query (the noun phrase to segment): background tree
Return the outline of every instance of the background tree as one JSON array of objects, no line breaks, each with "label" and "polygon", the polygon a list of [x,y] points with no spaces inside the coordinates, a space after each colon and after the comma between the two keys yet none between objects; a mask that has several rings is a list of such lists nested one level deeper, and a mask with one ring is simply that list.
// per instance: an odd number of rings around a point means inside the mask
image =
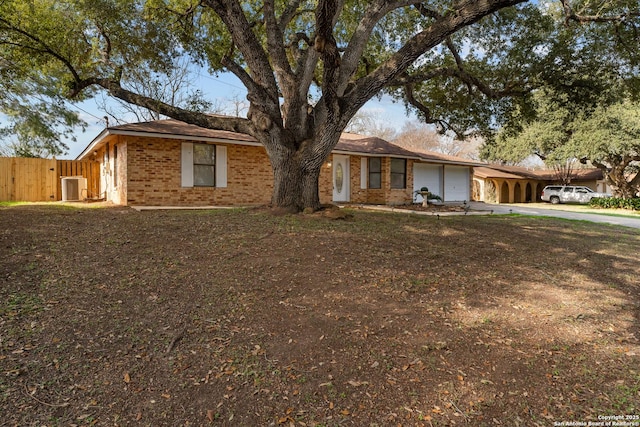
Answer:
[{"label": "background tree", "polygon": [[[205,98],[200,89],[194,89],[195,80],[190,69],[190,64],[186,57],[181,57],[168,64],[169,68],[160,73],[153,70],[149,67],[144,66],[133,70],[126,76],[122,76],[122,85],[130,91],[149,98],[154,99],[172,106],[203,113],[221,113],[223,109],[219,102],[215,104],[211,101]],[[140,122],[158,120],[164,117],[159,113],[151,109],[126,102],[117,98],[115,106],[109,102],[113,100],[105,94],[102,94],[102,100],[98,104],[100,109],[106,113],[108,118],[113,119],[112,123],[119,124],[131,122],[132,118],[136,121]]]},{"label": "background tree", "polygon": [[483,146],[483,153],[487,158],[504,162],[518,163],[533,154],[543,160],[548,167],[553,169],[558,180],[565,184],[570,183],[573,172],[579,161],[584,164],[588,163],[602,170],[606,180],[621,197],[631,197],[638,192],[640,179],[637,175],[638,163],[640,159],[640,108],[637,103],[628,101],[610,105],[605,102],[594,108],[574,103],[563,102],[566,98],[561,94],[550,95],[541,90],[536,95],[536,117],[524,124],[518,123],[521,127],[515,133],[506,129],[499,133],[493,143]]},{"label": "background tree", "polygon": [[624,198],[640,197],[640,103],[625,102],[610,106],[598,108],[590,117],[578,119],[574,125],[575,129],[570,142],[584,163],[587,159],[592,164],[602,170],[605,177],[616,193]]},{"label": "background tree", "polygon": [[[58,92],[72,99],[105,90],[110,96],[195,125],[251,134],[265,146],[274,172],[273,205],[295,210],[319,207],[318,182],[321,167],[351,119],[368,100],[385,90],[404,96],[410,106],[419,110],[425,121],[466,136],[466,129],[481,129],[477,122],[499,123],[519,96],[526,94],[535,83],[540,61],[555,44],[554,29],[576,21],[589,23],[588,27],[613,23],[626,42],[639,16],[635,2],[613,1],[592,6],[590,1],[543,3],[520,0],[439,1],[391,0],[248,0],[96,0],[1,0],[0,5],[0,57],[10,58],[18,76],[29,70],[37,70],[53,79]],[[186,54],[211,72],[228,71],[237,76],[245,86],[250,107],[246,118],[221,118],[175,106],[133,91],[122,82],[139,67],[160,73],[171,69],[172,58]]]},{"label": "background tree", "polygon": [[64,138],[75,139],[74,133],[78,127],[83,128],[87,125],[70,107],[61,96],[51,89],[51,81],[44,76],[29,75],[23,80],[13,78],[12,71],[8,64],[0,61],[0,92],[4,95],[0,96],[0,113],[8,124],[0,128],[0,155],[22,157],[50,157],[65,154],[67,146],[60,141]]},{"label": "background tree", "polygon": [[[612,159],[605,162],[608,166],[598,163],[607,145],[620,146],[606,136],[609,131],[594,133],[588,138],[576,138],[576,132],[585,135],[580,128],[614,105],[629,99],[637,99],[639,92],[638,66],[639,60],[637,19],[626,23],[616,22],[604,11],[613,4],[609,2],[602,3],[602,12],[590,11],[589,1],[582,4],[564,2],[562,11],[549,10],[554,13],[563,13],[567,22],[574,20],[580,22],[578,26],[567,25],[558,27],[553,31],[558,42],[544,48],[533,89],[527,97],[504,115],[499,132],[488,138],[481,150],[481,157],[487,160],[515,164],[534,154],[556,172],[557,178],[564,183],[568,183],[578,160],[585,162],[593,155],[594,165],[599,165],[615,188],[624,188],[626,184],[620,172],[612,179],[612,171],[617,170]],[[598,150],[589,149],[581,144],[593,144],[596,135],[604,140],[597,142]],[[583,8],[579,16],[573,11],[572,6]],[[612,27],[599,25],[604,21],[613,22]],[[612,122],[598,121],[603,126],[612,126]],[[619,113],[620,109],[614,108],[611,112]]]},{"label": "background tree", "polygon": [[352,118],[347,125],[344,131],[362,135],[375,136],[388,141],[392,141],[396,136],[397,132],[394,128],[386,125],[386,123],[379,114],[374,111],[366,110],[359,110]]},{"label": "background tree", "polygon": [[438,133],[433,125],[429,125],[415,120],[411,121],[407,121],[393,142],[394,143],[408,149],[434,152],[454,156],[477,160],[479,157],[477,152],[482,140],[478,137],[461,140],[456,137],[455,133],[450,131],[443,134]]}]

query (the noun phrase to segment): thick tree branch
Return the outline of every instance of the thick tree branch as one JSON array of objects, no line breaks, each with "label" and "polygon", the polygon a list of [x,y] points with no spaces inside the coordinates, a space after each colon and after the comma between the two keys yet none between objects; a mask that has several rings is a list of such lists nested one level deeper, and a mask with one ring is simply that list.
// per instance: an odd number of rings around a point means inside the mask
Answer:
[{"label": "thick tree branch", "polygon": [[140,95],[123,88],[119,82],[113,80],[98,78],[93,78],[81,81],[79,87],[88,87],[94,85],[100,86],[108,91],[110,95],[123,101],[143,107],[169,117],[194,125],[209,129],[217,129],[248,134],[253,134],[254,130],[249,120],[241,118],[222,117],[214,116],[204,113],[196,112],[173,106],[153,98]]},{"label": "thick tree branch", "polygon": [[284,35],[283,30],[280,26],[276,17],[274,0],[265,0],[263,9],[266,28],[267,44],[277,78],[280,80],[282,90],[286,91],[293,83],[293,75],[286,52],[284,44]]},{"label": "thick tree branch", "polygon": [[463,63],[462,59],[457,50],[451,39],[451,37],[447,37],[445,41],[445,44],[453,56],[457,66],[459,70],[464,71]]},{"label": "thick tree branch", "polygon": [[61,62],[69,71],[73,77],[74,81],[77,82],[81,81],[81,77],[69,59],[68,59],[59,53],[38,37],[13,25],[8,21],[0,17],[0,23],[3,24],[4,28],[0,27],[0,29],[8,30],[26,38],[34,42],[42,48],[38,49],[28,46],[24,46],[35,51],[39,51],[51,56]]},{"label": "thick tree branch", "polygon": [[[267,54],[261,45],[254,33],[250,24],[247,20],[243,10],[237,0],[202,0],[202,4],[211,8],[215,11],[227,27],[235,45],[243,53],[243,58],[247,64],[253,79],[256,83],[264,88],[270,95],[270,99],[277,99],[279,94],[275,78]],[[279,114],[273,106],[269,115]]]},{"label": "thick tree branch", "polygon": [[293,18],[297,15],[298,11],[297,11],[302,1],[303,0],[291,0],[287,5],[284,10],[280,18],[279,23],[280,28],[285,29],[289,25]]},{"label": "thick tree branch", "polygon": [[331,112],[338,114],[337,107],[338,96],[337,89],[337,77],[341,59],[336,40],[333,35],[333,30],[337,16],[341,13],[342,5],[342,0],[320,0],[316,12],[316,35],[314,45],[314,49],[319,53],[323,63],[323,80],[322,85],[324,101]]},{"label": "thick tree branch", "polygon": [[[640,189],[640,173],[636,173],[635,177],[630,181],[629,182],[630,186]],[[635,161],[640,161],[640,156],[638,156],[638,160]]]},{"label": "thick tree branch", "polygon": [[96,26],[98,29],[105,42],[105,46],[102,52],[103,62],[108,64],[111,60],[112,44],[111,40],[109,36],[102,25],[96,22]]},{"label": "thick tree branch", "polygon": [[464,139],[465,135],[463,131],[456,128],[446,121],[438,118],[433,118],[431,110],[425,105],[415,98],[414,89],[413,84],[408,84],[404,86],[405,94],[405,98],[407,102],[423,114],[424,121],[429,124],[435,124],[439,133],[443,133],[447,130],[453,131],[458,139]]},{"label": "thick tree branch", "polygon": [[373,72],[357,81],[355,88],[345,98],[344,102],[357,110],[368,100],[391,82],[395,81],[412,64],[424,53],[446,40],[449,36],[457,31],[478,21],[484,17],[503,8],[525,2],[527,0],[464,0],[456,4],[454,8],[435,21],[427,28],[414,36],[399,50]]},{"label": "thick tree branch", "polygon": [[526,87],[526,85],[520,82],[512,82],[501,89],[494,89],[484,82],[479,78],[468,73],[463,69],[458,68],[438,67],[425,72],[409,75],[405,73],[399,76],[387,85],[391,87],[398,86],[405,86],[409,84],[414,84],[430,80],[439,77],[449,77],[456,78],[469,86],[473,86],[486,96],[492,99],[498,99],[510,96],[517,96],[524,95],[530,92],[530,88]]},{"label": "thick tree branch", "polygon": [[[284,103],[281,109],[283,124],[297,135],[307,135],[307,100],[308,86],[304,91],[300,91],[300,75],[295,73],[291,67],[284,43],[284,35],[285,29],[281,25],[276,16],[274,0],[265,0],[263,9],[266,29],[267,43],[274,69]],[[304,74],[304,70],[298,67],[296,71]],[[289,8],[300,3],[288,4]]]},{"label": "thick tree branch", "polygon": [[415,0],[399,0],[393,1],[377,0],[370,3],[363,17],[355,31],[342,57],[342,63],[338,85],[338,92],[343,93],[357,69],[360,60],[373,31],[378,22],[387,14],[396,9],[416,4],[422,3]]},{"label": "thick tree branch", "polygon": [[[299,32],[291,36],[291,40],[287,47],[291,51],[293,58],[296,63],[295,68],[295,73],[296,81],[298,86],[297,91],[297,96],[306,100],[309,89],[313,81],[317,63],[319,59],[319,54],[314,48],[314,42],[310,39],[308,35],[302,32]],[[304,43],[307,47],[302,50],[299,46],[300,43]]]},{"label": "thick tree branch", "polygon": [[442,16],[438,11],[433,9],[429,8],[421,2],[415,5],[415,6],[418,11],[425,17],[435,19],[440,19]]},{"label": "thick tree branch", "polygon": [[224,56],[222,59],[222,65],[226,68],[240,80],[247,89],[247,92],[255,94],[258,99],[262,99],[261,105],[268,101],[271,103],[278,102],[277,98],[273,98],[270,93],[266,91],[263,87],[257,84],[250,75],[246,72],[244,68],[239,65],[228,56]]},{"label": "thick tree branch", "polygon": [[[453,56],[457,66],[460,71],[464,72],[463,62],[461,57],[450,36],[445,39],[445,44],[446,46]],[[438,11],[427,8],[424,4],[420,4],[415,7],[424,16],[428,18],[435,19],[440,19],[443,17]],[[471,95],[472,89],[471,84],[467,82],[468,89]]]}]

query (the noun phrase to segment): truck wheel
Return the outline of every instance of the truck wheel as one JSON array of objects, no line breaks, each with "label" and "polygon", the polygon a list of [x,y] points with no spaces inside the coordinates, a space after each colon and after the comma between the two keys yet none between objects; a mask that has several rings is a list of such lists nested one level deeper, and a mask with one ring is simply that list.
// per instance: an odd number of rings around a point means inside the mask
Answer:
[{"label": "truck wheel", "polygon": [[553,204],[559,204],[560,202],[560,201],[559,197],[555,196],[553,196],[550,198],[550,202]]}]

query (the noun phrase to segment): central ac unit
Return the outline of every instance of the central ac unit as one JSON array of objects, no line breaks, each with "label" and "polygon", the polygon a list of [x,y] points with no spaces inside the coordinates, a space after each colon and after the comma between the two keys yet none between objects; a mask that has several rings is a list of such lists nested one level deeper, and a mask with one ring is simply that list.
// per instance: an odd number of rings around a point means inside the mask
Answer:
[{"label": "central ac unit", "polygon": [[75,176],[71,177],[62,177],[62,201],[80,201],[85,199],[87,194],[87,181],[85,177],[79,176]]}]

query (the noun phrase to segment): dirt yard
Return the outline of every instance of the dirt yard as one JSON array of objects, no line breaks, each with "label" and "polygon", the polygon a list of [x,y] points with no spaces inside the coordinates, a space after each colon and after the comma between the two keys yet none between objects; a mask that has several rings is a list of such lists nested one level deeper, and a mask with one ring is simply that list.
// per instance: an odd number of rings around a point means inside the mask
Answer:
[{"label": "dirt yard", "polygon": [[349,220],[332,220],[314,215],[275,216],[262,210],[137,212],[126,208],[85,209],[30,205],[0,208],[0,426],[552,426],[563,421],[588,422],[619,415],[640,424],[640,231],[552,219],[497,216],[438,217],[356,211]]}]

